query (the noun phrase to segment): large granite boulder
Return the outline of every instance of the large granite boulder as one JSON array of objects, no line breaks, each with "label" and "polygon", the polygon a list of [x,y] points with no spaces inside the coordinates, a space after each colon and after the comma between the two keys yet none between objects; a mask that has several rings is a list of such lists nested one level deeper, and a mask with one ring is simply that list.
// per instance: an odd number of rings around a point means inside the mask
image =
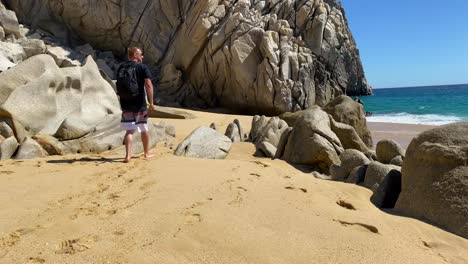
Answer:
[{"label": "large granite boulder", "polygon": [[[27,58],[25,51],[21,45],[17,43],[1,42],[0,40],[0,56],[5,58],[1,60],[7,60],[14,64],[21,62]],[[11,67],[12,66],[4,62],[3,64],[4,64],[3,68],[7,67]],[[2,70],[5,71],[6,69]]]},{"label": "large granite boulder", "polygon": [[[92,58],[88,57],[84,66],[80,67],[59,68],[49,55],[41,54],[30,58],[10,70],[0,73],[0,109],[19,123],[33,136],[38,133],[52,135],[56,133],[60,127],[66,127],[70,133],[70,129],[77,129],[80,134],[86,127],[91,128],[106,122],[112,116],[121,112],[117,96],[111,86],[101,76],[96,64]],[[73,121],[69,118],[80,121]]]},{"label": "large granite boulder", "polygon": [[401,191],[401,167],[393,165],[389,165],[374,161],[369,164],[366,170],[364,179],[363,186],[373,191],[373,195],[371,197],[371,202],[378,207],[383,208],[393,208],[398,198]]},{"label": "large granite boulder", "polygon": [[369,150],[365,144],[359,136],[356,131],[352,126],[342,123],[335,121],[330,115],[330,121],[331,129],[337,136],[340,140],[344,149],[353,149],[357,150],[361,152],[367,153]]},{"label": "large granite boulder", "polygon": [[196,129],[180,143],[174,152],[174,155],[181,156],[200,158],[213,159],[224,159],[230,151],[232,145],[232,141],[229,138],[213,129],[206,127],[200,127]]},{"label": "large granite boulder", "polygon": [[274,158],[276,154],[277,148],[283,135],[289,127],[287,123],[283,120],[277,117],[267,118],[264,116],[255,116],[252,120],[252,126],[250,134],[250,139],[255,145],[258,150],[265,156],[270,158]]},{"label": "large granite boulder", "polygon": [[389,164],[393,159],[398,157],[399,156],[404,157],[405,153],[405,152],[397,142],[393,140],[389,139],[383,139],[378,142],[376,146],[376,150],[377,160],[385,164]]},{"label": "large granite boulder", "polygon": [[0,51],[0,72],[6,71],[7,70],[11,68],[16,65],[16,64],[12,62]]},{"label": "large granite boulder", "polygon": [[368,147],[372,147],[373,143],[371,134],[369,129],[368,129],[364,111],[362,105],[354,101],[348,96],[343,95],[336,98],[331,102],[326,105],[323,109],[332,116],[335,121],[342,123],[347,124],[353,127],[356,131],[359,136],[362,140]]},{"label": "large granite boulder", "polygon": [[26,159],[39,158],[48,156],[48,154],[42,147],[42,146],[33,139],[29,137],[26,140],[21,143],[15,156],[15,159]]},{"label": "large granite boulder", "polygon": [[429,221],[463,237],[468,238],[468,122],[460,122],[439,127],[423,132],[411,141],[407,149],[402,169],[402,191],[395,207],[402,213]]},{"label": "large granite boulder", "polygon": [[125,48],[131,45],[141,45],[149,62],[155,62],[154,70],[161,69],[161,84],[157,95],[162,103],[177,103],[190,106],[224,106],[244,112],[274,114],[305,109],[315,104],[323,106],[337,96],[346,93],[350,95],[370,93],[370,88],[366,81],[356,45],[348,26],[342,5],[336,0],[266,1],[254,1],[246,0],[232,1],[198,0],[170,1],[151,0],[147,1],[124,1],[119,4],[109,1],[97,1],[65,0],[58,3],[52,0],[4,0],[8,7],[16,11],[20,21],[35,29],[41,29],[73,44],[78,44],[82,40],[99,49],[112,51],[117,55],[124,55]]},{"label": "large granite boulder", "polygon": [[337,136],[330,128],[330,120],[327,113],[321,110],[319,107],[315,106],[298,114],[300,117],[295,120],[293,129],[290,134],[284,150],[283,159],[291,163],[311,166],[321,173],[329,174],[329,167],[333,164],[340,164],[339,154],[344,150]]},{"label": "large granite boulder", "polygon": [[340,164],[333,164],[330,168],[330,173],[333,180],[341,181],[346,180],[352,171],[357,167],[361,167],[367,165],[371,162],[363,153],[357,150],[353,149],[347,149],[341,153],[339,157],[341,162]]},{"label": "large granite boulder", "polygon": [[242,142],[246,140],[246,138],[244,134],[242,126],[239,120],[237,119],[235,119],[232,123],[228,124],[228,125],[225,132],[225,136],[226,136],[231,139],[231,140],[233,143],[238,142]]},{"label": "large granite boulder", "polygon": [[13,34],[17,38],[21,37],[19,24],[15,12],[11,10],[7,10],[4,5],[0,2],[0,25],[3,29],[5,35]]},{"label": "large granite boulder", "polygon": [[42,54],[46,53],[46,47],[45,43],[41,40],[37,39],[24,39],[20,43],[23,48],[24,51],[27,58],[31,57],[35,55]]},{"label": "large granite boulder", "polygon": [[1,135],[5,138],[7,138],[15,135],[10,125],[5,122],[6,121],[1,121],[0,124],[0,135]]},{"label": "large granite boulder", "polygon": [[14,136],[13,136],[6,138],[0,145],[0,160],[6,160],[11,158],[16,151],[19,146],[18,142]]}]

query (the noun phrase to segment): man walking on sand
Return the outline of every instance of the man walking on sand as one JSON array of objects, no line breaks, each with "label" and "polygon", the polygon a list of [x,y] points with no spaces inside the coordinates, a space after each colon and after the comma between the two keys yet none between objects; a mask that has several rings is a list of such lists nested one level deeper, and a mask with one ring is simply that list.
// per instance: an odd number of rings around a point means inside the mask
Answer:
[{"label": "man walking on sand", "polygon": [[141,49],[137,47],[132,47],[128,49],[128,57],[129,61],[121,65],[117,72],[117,90],[122,111],[121,125],[126,131],[124,142],[125,142],[126,155],[123,162],[128,163],[131,158],[131,151],[133,136],[135,130],[141,133],[141,138],[144,150],[144,158],[150,158],[155,155],[149,153],[149,137],[147,121],[148,117],[148,111],[146,97],[146,93],[149,101],[149,109],[154,110],[153,97],[153,86],[151,80],[151,73],[148,67],[142,63],[143,57]]}]

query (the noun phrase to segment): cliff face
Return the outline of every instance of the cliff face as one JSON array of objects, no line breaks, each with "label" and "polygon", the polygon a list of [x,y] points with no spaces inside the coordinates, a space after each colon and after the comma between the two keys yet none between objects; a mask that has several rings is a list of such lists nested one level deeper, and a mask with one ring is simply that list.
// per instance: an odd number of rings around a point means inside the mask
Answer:
[{"label": "cliff face", "polygon": [[122,55],[128,46],[137,45],[142,47],[145,54],[145,61],[155,69],[160,69],[160,81],[157,93],[162,103],[176,102],[188,106],[220,106],[243,112],[275,114],[305,109],[315,104],[323,106],[337,96],[345,93],[349,95],[368,94],[371,90],[365,78],[357,47],[347,24],[342,6],[334,0],[157,0],[126,1],[109,0],[5,0],[8,7],[14,10],[21,22],[49,32],[73,45],[79,40],[91,43],[95,47]]}]

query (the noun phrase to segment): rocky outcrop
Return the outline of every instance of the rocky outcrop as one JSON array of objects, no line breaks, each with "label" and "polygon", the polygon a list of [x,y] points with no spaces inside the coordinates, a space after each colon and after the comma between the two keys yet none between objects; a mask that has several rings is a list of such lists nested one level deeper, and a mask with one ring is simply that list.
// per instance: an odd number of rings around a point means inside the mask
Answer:
[{"label": "rocky outcrop", "polygon": [[231,140],[227,137],[222,134],[211,128],[205,127],[200,127],[196,129],[180,143],[174,152],[174,155],[198,158],[215,159],[224,159],[230,151],[232,144]]},{"label": "rocky outcrop", "polygon": [[405,153],[405,152],[397,142],[393,140],[387,139],[383,139],[378,142],[376,146],[376,150],[377,160],[385,164],[394,163],[400,163],[400,158],[402,164],[402,157],[404,157]]},{"label": "rocky outcrop", "polygon": [[352,171],[357,167],[362,167],[360,166],[369,165],[370,161],[363,153],[357,150],[353,149],[348,149],[342,152],[339,157],[342,164],[333,164],[330,168],[330,173],[333,180],[346,181]]},{"label": "rocky outcrop", "polygon": [[350,97],[342,95],[336,98],[324,107],[323,109],[332,116],[334,120],[352,126],[355,130],[366,146],[371,147],[373,146],[372,137],[370,132],[367,126],[367,123],[362,105],[354,101]]},{"label": "rocky outcrop", "polygon": [[0,108],[5,115],[14,117],[32,135],[39,133],[52,135],[56,133],[58,129],[64,126],[68,128],[72,127],[79,128],[80,132],[86,130],[83,126],[90,128],[103,123],[112,115],[120,115],[120,106],[116,95],[112,88],[101,76],[93,59],[89,57],[84,67],[77,67],[59,68],[51,56],[42,54],[32,57],[14,68],[0,74],[0,89],[2,93],[0,100]]},{"label": "rocky outcrop", "polygon": [[[120,128],[120,106],[116,95],[111,84],[102,76],[92,57],[88,56],[83,66],[65,67],[59,69],[58,62],[52,56],[45,54],[39,54],[28,59],[13,68],[0,73],[0,114],[4,122],[0,122],[0,133],[8,138],[0,146],[2,150],[1,158],[5,159],[11,157],[19,159],[42,157],[48,155],[61,155],[71,153],[98,153],[122,147],[125,132]],[[158,142],[165,141],[174,136],[173,127],[171,132],[170,126],[150,124],[150,147],[155,146]],[[142,147],[137,135],[137,141],[133,145],[134,153],[142,152]]]},{"label": "rocky outcrop", "polygon": [[424,132],[412,140],[407,150],[402,169],[402,191],[396,207],[402,213],[427,220],[463,237],[468,238],[468,126],[468,122],[462,122],[435,128]]},{"label": "rocky outcrop", "polygon": [[20,21],[29,25],[34,29],[41,29],[52,34],[72,46],[80,45],[79,38],[102,50],[110,50],[119,55],[123,55],[126,47],[136,45],[143,47],[147,62],[156,70],[161,69],[160,86],[157,94],[161,103],[176,103],[189,106],[222,106],[244,112],[274,114],[305,109],[313,105],[323,106],[340,94],[368,94],[370,90],[365,78],[357,47],[349,29],[342,6],[334,0],[303,0],[287,1],[265,0],[205,0],[169,1],[165,0],[127,1],[117,4],[111,1],[98,1],[92,4],[88,1],[74,0],[55,1],[49,0],[5,0],[6,5],[17,12]]},{"label": "rocky outcrop", "polygon": [[242,142],[246,140],[247,139],[243,131],[243,129],[239,119],[235,119],[232,123],[228,124],[228,125],[225,132],[225,136],[229,138],[234,143],[238,142]]}]

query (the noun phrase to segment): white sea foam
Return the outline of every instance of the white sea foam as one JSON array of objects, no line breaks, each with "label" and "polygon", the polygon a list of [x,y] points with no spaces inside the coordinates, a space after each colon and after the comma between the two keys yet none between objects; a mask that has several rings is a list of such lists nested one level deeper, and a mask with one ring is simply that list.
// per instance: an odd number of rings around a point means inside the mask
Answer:
[{"label": "white sea foam", "polygon": [[442,125],[456,122],[465,120],[463,118],[455,116],[447,115],[427,114],[421,115],[405,113],[391,113],[387,114],[378,114],[368,117],[367,116],[367,121],[370,122],[398,123],[411,124],[439,125]]}]

